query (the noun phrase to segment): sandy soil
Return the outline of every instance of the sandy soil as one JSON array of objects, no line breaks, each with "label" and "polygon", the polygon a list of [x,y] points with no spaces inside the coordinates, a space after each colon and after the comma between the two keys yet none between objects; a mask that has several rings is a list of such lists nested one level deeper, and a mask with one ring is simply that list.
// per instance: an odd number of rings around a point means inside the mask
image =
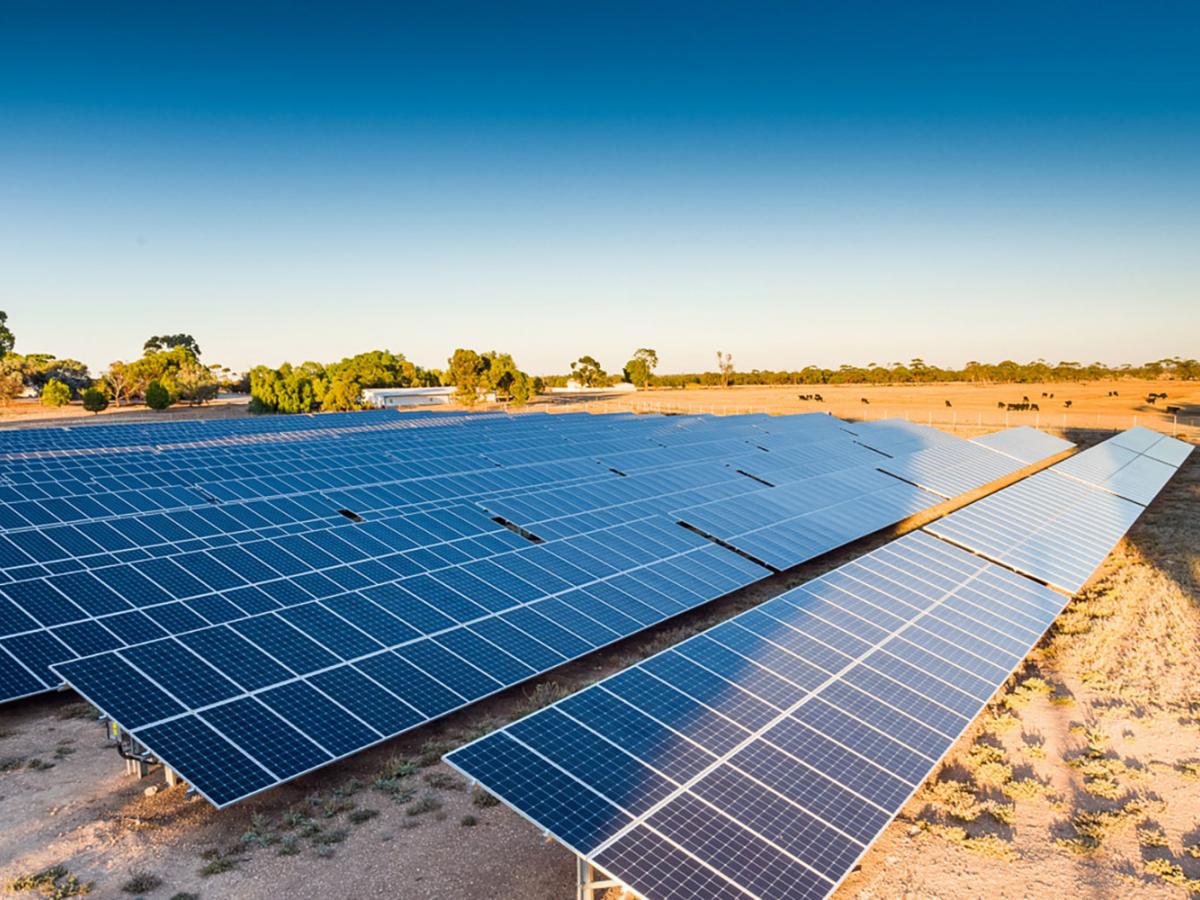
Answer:
[{"label": "sandy soil", "polygon": [[[574,858],[504,806],[480,804],[437,758],[450,748],[881,544],[892,535],[883,534],[779,576],[365,753],[223,812],[186,797],[182,787],[166,790],[159,771],[132,780],[85,706],[66,693],[0,708],[0,886],[59,865],[58,895],[69,897],[74,876],[96,897],[205,898],[349,897],[462,898],[477,896],[549,900],[573,895]],[[1154,859],[1172,879],[1200,879],[1200,591],[1199,460],[1194,456],[1148,511],[973,731],[958,742],[945,765],[873,847],[839,892],[840,897],[1184,896],[1186,891],[1145,868]],[[139,872],[154,876],[141,884],[129,884]],[[1082,444],[1097,437],[1072,434]]]}]

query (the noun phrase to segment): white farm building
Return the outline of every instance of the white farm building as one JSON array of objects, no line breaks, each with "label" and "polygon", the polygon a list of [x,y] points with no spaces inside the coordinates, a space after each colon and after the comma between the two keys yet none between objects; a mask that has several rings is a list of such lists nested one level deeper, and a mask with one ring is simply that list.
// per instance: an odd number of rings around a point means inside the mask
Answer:
[{"label": "white farm building", "polygon": [[436,405],[444,405],[452,403],[455,387],[414,387],[412,388],[366,388],[362,390],[362,398],[365,405],[378,408],[385,408]]},{"label": "white farm building", "polygon": [[[378,408],[389,408],[440,405],[446,405],[453,402],[456,388],[452,386],[433,387],[389,388],[364,388],[361,393],[364,405]],[[495,393],[489,393],[479,398],[487,402],[495,402]]]}]

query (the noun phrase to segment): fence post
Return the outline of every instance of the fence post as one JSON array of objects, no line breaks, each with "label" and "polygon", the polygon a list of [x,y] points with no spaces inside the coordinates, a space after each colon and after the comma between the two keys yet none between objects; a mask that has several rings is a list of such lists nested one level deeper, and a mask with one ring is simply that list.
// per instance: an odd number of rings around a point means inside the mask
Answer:
[{"label": "fence post", "polygon": [[1173,429],[1172,436],[1177,438],[1178,422],[1178,416],[1176,413],[1173,417]]},{"label": "fence post", "polygon": [[1040,428],[1040,410],[1035,413],[1035,428]]}]

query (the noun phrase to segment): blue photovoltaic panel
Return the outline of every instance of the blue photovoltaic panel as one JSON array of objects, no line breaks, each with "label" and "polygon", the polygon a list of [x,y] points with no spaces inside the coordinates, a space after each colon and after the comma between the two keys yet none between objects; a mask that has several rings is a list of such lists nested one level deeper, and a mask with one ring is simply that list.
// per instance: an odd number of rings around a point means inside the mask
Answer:
[{"label": "blue photovoltaic panel", "polygon": [[1142,505],[1148,505],[1191,452],[1191,445],[1138,426],[1115,436],[1056,465],[1053,469],[1058,473],[1096,486]]},{"label": "blue photovoltaic panel", "polygon": [[[608,874],[650,900],[673,898],[821,898],[830,894],[1052,622],[1067,598],[996,565],[920,532],[911,534],[447,755],[446,760]],[[589,828],[578,827],[583,815],[594,817]],[[542,787],[562,783],[562,792]]]},{"label": "blue photovoltaic panel", "polygon": [[[926,526],[926,530],[1035,578],[1070,592],[1078,591],[1134,522],[1176,469],[1164,463],[1141,456],[1109,440]],[[1150,478],[1138,461],[1155,468]],[[1136,495],[1142,502],[1124,499]]]},{"label": "blue photovoltaic panel", "polygon": [[[612,543],[656,548],[649,559],[619,563],[591,556],[568,539],[494,555],[488,563],[532,590],[536,572],[555,578],[550,588],[515,597],[496,590],[487,607],[474,604],[450,585],[472,590],[470,583],[450,576],[435,591],[433,575],[401,578],[367,591],[314,600],[63,664],[55,671],[135,736],[215,731],[226,741],[275,777],[268,783],[227,778],[221,768],[196,765],[192,757],[175,758],[151,740],[143,741],[211,801],[221,806],[243,798],[247,783],[254,791],[291,778],[522,681],[620,638],[760,579],[766,570],[665,520],[647,519],[588,535],[595,548]],[[354,723],[354,732],[335,744],[310,735],[307,723],[315,714],[267,699],[287,691],[300,691],[319,697],[327,717],[333,709]],[[271,715],[248,701],[253,697],[267,704]]]},{"label": "blue photovoltaic panel", "polygon": [[786,569],[942,502],[939,496],[870,467],[857,467],[676,511],[671,515],[689,527],[731,546],[777,569]]}]

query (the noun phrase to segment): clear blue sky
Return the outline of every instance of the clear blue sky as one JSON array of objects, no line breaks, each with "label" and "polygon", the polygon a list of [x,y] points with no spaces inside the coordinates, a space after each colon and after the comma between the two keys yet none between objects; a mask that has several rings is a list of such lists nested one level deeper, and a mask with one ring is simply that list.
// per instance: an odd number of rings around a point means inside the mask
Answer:
[{"label": "clear blue sky", "polygon": [[585,351],[615,370],[637,346],[657,347],[665,372],[712,368],[715,349],[731,351],[740,369],[889,361],[917,356],[942,364],[1005,357],[1117,362],[1200,353],[1200,12],[1194,3],[519,3],[79,3],[9,0],[0,5],[0,300],[23,352],[50,351],[100,367],[136,355],[149,333],[191,331],[211,361],[234,366],[325,359],[383,346],[438,367],[456,345],[511,351],[529,371],[560,371]]}]

